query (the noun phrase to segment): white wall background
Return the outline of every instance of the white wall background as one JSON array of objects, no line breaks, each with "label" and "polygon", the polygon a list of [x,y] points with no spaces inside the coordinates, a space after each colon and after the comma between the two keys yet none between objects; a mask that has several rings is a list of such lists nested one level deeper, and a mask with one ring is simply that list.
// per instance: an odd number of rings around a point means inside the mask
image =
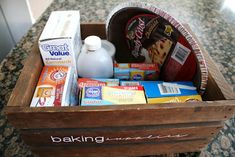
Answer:
[{"label": "white wall background", "polygon": [[29,7],[29,11],[31,12],[32,22],[34,23],[41,15],[45,10],[52,2],[54,0],[39,0],[41,1],[37,0],[26,0]]},{"label": "white wall background", "polygon": [[15,43],[19,42],[21,38],[25,35],[34,22],[38,19],[45,10],[51,3],[54,0],[0,0],[0,63],[2,60],[10,50],[15,44]]},{"label": "white wall background", "polygon": [[27,4],[25,0],[1,0],[0,3],[7,22],[10,30],[13,36],[14,41],[17,42],[21,39],[22,35],[24,35],[28,30],[32,24],[31,18],[29,12],[29,10]]},{"label": "white wall background", "polygon": [[7,23],[5,22],[5,18],[2,11],[2,10],[0,6],[0,61],[4,58],[7,53],[15,44],[15,43],[10,32],[9,32]]}]

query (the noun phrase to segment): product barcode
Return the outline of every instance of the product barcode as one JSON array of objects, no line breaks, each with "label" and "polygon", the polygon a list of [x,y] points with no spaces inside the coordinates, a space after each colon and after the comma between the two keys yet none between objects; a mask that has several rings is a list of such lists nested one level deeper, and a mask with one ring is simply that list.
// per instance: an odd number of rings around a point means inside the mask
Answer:
[{"label": "product barcode", "polygon": [[188,57],[191,51],[189,50],[191,49],[186,48],[186,47],[179,43],[176,44],[178,45],[176,45],[174,50],[172,54],[172,58],[176,60],[178,62],[183,65]]},{"label": "product barcode", "polygon": [[180,94],[180,92],[179,88],[167,86],[165,86],[162,84],[158,84],[159,90],[162,95],[169,94]]}]

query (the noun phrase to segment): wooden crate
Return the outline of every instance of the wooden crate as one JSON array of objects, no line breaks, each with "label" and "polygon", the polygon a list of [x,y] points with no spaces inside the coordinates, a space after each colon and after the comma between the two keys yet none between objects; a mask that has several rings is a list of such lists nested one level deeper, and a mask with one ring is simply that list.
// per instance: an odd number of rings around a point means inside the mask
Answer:
[{"label": "wooden crate", "polygon": [[[149,105],[147,104],[114,106],[91,107],[83,107],[79,106],[71,107],[64,107],[30,108],[29,105],[43,65],[37,44],[27,60],[18,81],[7,105],[6,112],[8,119],[12,125],[19,129],[23,140],[31,147],[32,151],[42,156],[59,157],[68,156],[72,157],[97,156],[136,156],[183,152],[198,151],[210,142],[211,138],[216,135],[223,125],[224,121],[232,116],[235,112],[235,96],[223,77],[207,53],[203,50],[209,70],[209,77],[207,89],[203,97],[204,102],[186,103],[176,103]],[[105,24],[81,24],[83,38],[89,35],[97,35],[105,39]],[[188,26],[184,26],[191,32]]]}]

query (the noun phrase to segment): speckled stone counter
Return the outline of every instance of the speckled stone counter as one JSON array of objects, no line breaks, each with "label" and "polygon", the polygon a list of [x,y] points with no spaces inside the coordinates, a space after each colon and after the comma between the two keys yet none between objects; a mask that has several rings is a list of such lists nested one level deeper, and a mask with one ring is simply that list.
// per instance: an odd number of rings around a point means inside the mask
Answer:
[{"label": "speckled stone counter", "polygon": [[[41,17],[8,55],[0,64],[0,107],[1,111],[0,116],[0,156],[13,157],[24,156],[34,156],[29,149],[24,143],[19,136],[18,130],[14,129],[8,122],[4,114],[3,109],[7,102],[22,69],[24,64],[24,59],[31,53],[33,45],[37,42],[37,37],[42,30],[48,18],[51,11],[58,10],[74,10],[79,9],[81,13],[81,22],[104,22],[108,14],[112,8],[124,0],[73,0],[55,0]],[[224,2],[223,0],[195,0],[191,1],[183,0],[166,0],[162,1],[150,0],[146,0],[146,2],[152,3],[163,9],[183,23],[188,23],[204,47],[209,53],[226,79],[235,92],[235,13],[223,6]],[[235,156],[235,117],[225,122],[224,127],[208,146],[207,145],[201,153],[189,153],[185,155],[187,156],[213,156]],[[177,154],[174,156],[182,156]]]}]

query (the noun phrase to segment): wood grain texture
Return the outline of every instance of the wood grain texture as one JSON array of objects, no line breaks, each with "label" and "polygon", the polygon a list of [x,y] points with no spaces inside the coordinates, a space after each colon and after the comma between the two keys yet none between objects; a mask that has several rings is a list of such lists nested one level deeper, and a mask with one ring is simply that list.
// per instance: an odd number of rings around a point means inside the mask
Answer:
[{"label": "wood grain texture", "polygon": [[192,35],[199,45],[202,51],[208,67],[209,73],[210,74],[209,77],[208,83],[205,95],[207,95],[204,97],[207,97],[207,100],[219,100],[222,98],[221,95],[225,98],[223,99],[235,99],[235,94],[232,89],[230,85],[227,82],[220,71],[217,66],[212,59],[208,53],[203,47],[193,32],[188,25],[185,24],[184,26],[190,33]]},{"label": "wood grain texture", "polygon": [[49,156],[52,157],[98,157],[96,156],[103,157],[112,157],[143,156],[161,154],[172,153],[189,152],[200,151],[200,149],[204,147],[210,140],[211,139],[202,139],[198,140],[178,141],[173,141],[166,143],[161,143],[155,144],[157,143],[141,144],[134,144],[116,145],[112,145],[108,146],[106,145],[97,147],[95,146],[89,146],[85,147],[81,146],[67,147],[66,146],[62,147],[31,147],[32,151],[37,154],[43,157]]},{"label": "wood grain texture", "polygon": [[168,124],[185,123],[202,122],[219,121],[223,121],[227,119],[232,116],[235,112],[235,100],[226,100],[222,101],[214,101],[190,103],[176,103],[148,105],[149,104],[135,105],[116,105],[112,106],[92,107],[83,107],[79,106],[75,107],[50,107],[44,108],[14,107],[7,107],[7,113],[9,121],[16,127],[21,129],[40,128],[79,128],[94,127],[117,126],[124,126],[147,125]]},{"label": "wood grain texture", "polygon": [[105,24],[103,23],[82,23],[81,26],[81,35],[82,39],[84,39],[88,36],[93,35],[99,36],[102,39],[106,39]]},{"label": "wood grain texture", "polygon": [[28,145],[33,146],[58,146],[91,145],[95,145],[97,146],[107,144],[105,145],[116,144],[138,143],[161,142],[173,141],[191,140],[209,138],[217,134],[220,129],[222,128],[222,124],[219,122],[215,123],[208,123],[201,125],[192,124],[192,126],[185,127],[184,125],[173,125],[165,127],[164,125],[158,126],[148,126],[126,127],[117,127],[103,128],[99,128],[67,129],[43,129],[25,130],[21,130],[21,134],[23,139]]},{"label": "wood grain texture", "polygon": [[35,88],[41,72],[43,65],[39,50],[37,43],[34,47],[32,52],[26,60],[22,71],[14,89],[9,99],[7,106],[24,106],[28,107],[31,102],[32,97],[34,93]]}]

